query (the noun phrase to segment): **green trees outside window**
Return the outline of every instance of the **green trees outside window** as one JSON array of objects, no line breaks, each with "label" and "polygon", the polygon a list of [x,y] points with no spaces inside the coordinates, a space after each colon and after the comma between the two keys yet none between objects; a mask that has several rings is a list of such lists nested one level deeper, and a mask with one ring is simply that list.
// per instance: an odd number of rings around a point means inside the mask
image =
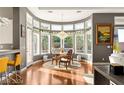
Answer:
[{"label": "green trees outside window", "polygon": [[65,38],[64,41],[64,48],[73,48],[73,41],[72,36],[69,36]]},{"label": "green trees outside window", "polygon": [[83,51],[84,49],[84,39],[82,35],[77,35],[76,38],[76,52],[81,53],[85,51]]},{"label": "green trees outside window", "polygon": [[52,41],[52,47],[55,48],[60,48],[60,38],[56,36],[53,36]]},{"label": "green trees outside window", "polygon": [[48,53],[49,47],[49,43],[48,36],[41,36],[41,52],[44,53]]}]

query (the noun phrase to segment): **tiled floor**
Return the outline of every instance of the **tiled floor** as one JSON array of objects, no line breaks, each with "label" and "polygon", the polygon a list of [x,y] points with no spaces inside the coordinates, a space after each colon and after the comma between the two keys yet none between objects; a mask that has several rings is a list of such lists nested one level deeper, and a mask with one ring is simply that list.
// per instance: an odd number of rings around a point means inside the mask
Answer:
[{"label": "tiled floor", "polygon": [[82,62],[78,63],[82,65],[80,66],[82,67],[74,69],[70,70],[62,70],[50,69],[43,66],[46,63],[39,62],[31,66],[26,70],[22,73],[23,79],[24,79],[24,83],[22,84],[33,85],[83,85],[92,84],[93,78],[92,69],[92,65],[89,64],[85,62]]}]

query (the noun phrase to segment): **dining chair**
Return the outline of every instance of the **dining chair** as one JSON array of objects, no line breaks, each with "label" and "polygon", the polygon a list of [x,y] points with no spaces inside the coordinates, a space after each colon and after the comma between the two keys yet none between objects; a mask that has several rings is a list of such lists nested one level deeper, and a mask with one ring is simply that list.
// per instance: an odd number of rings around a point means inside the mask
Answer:
[{"label": "dining chair", "polygon": [[66,55],[62,56],[61,57],[59,63],[59,68],[62,62],[63,63],[64,63],[66,67],[67,70],[67,67],[72,63],[70,62],[74,60],[72,60],[73,58],[72,53],[72,49],[70,49],[67,53]]},{"label": "dining chair", "polygon": [[52,54],[52,64],[53,64],[55,60],[56,64],[57,66],[57,64],[60,59],[59,54]]}]

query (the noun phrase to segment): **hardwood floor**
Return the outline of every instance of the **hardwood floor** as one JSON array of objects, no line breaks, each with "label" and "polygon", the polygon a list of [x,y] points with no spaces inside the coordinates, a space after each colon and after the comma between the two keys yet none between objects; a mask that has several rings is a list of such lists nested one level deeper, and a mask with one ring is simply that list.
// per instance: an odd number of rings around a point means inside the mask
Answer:
[{"label": "hardwood floor", "polygon": [[22,73],[23,79],[24,80],[23,84],[28,85],[86,85],[89,83],[85,80],[84,75],[87,74],[92,74],[92,67],[91,65],[86,63],[87,62],[80,62],[81,66],[80,68],[72,70],[73,71],[69,70],[62,70],[64,71],[57,70],[46,68],[43,67],[43,64],[45,63],[39,62],[31,66]]}]

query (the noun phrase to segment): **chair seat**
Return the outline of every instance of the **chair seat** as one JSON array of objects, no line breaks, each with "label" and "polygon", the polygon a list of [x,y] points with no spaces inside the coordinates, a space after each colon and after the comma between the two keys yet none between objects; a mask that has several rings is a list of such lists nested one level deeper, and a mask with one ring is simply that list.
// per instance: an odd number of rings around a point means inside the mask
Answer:
[{"label": "chair seat", "polygon": [[63,58],[61,58],[61,61],[69,61],[67,59]]}]

